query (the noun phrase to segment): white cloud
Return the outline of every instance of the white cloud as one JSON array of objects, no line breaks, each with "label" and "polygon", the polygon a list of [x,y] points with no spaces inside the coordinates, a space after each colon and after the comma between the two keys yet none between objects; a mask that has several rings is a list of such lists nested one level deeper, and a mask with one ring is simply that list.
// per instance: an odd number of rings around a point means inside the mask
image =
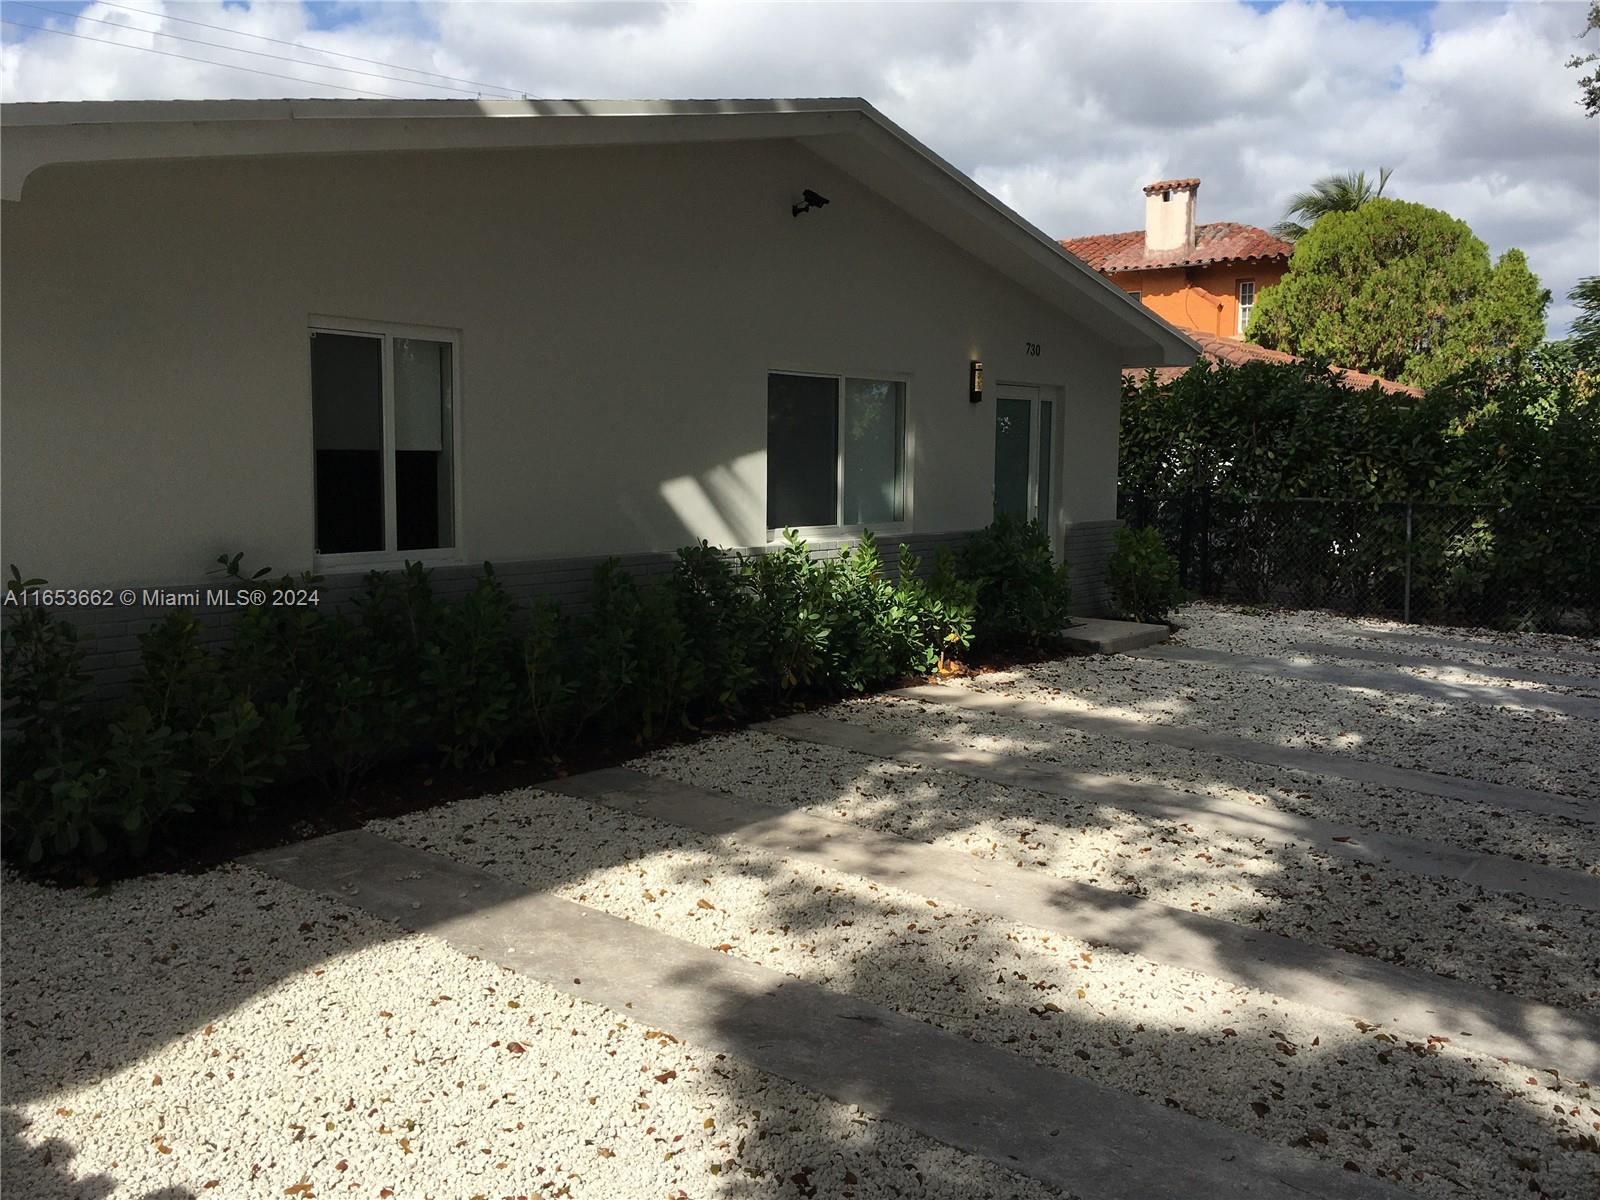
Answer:
[{"label": "white cloud", "polygon": [[[1271,225],[1289,195],[1328,171],[1393,165],[1392,194],[1448,209],[1468,222],[1496,254],[1518,244],[1554,293],[1551,332],[1560,333],[1573,315],[1563,296],[1579,276],[1600,271],[1600,123],[1582,117],[1570,58],[1586,16],[1585,3],[1445,5],[1425,10],[1291,3],[1263,12],[1241,4],[711,4],[351,4],[332,28],[318,28],[298,3],[232,5],[129,0],[130,7],[550,96],[672,96],[861,95],[1042,227],[1063,237],[1132,228],[1143,218],[1139,185],[1164,174],[1202,177],[1201,217]],[[73,18],[6,3],[6,18],[122,43],[118,46],[8,28],[0,57],[0,92],[9,100],[355,94],[328,85],[405,95],[462,94],[353,73],[402,74],[96,3]],[[162,39],[134,29],[155,30],[323,63],[321,69]],[[128,46],[155,48],[323,82],[295,82],[162,56]]]}]

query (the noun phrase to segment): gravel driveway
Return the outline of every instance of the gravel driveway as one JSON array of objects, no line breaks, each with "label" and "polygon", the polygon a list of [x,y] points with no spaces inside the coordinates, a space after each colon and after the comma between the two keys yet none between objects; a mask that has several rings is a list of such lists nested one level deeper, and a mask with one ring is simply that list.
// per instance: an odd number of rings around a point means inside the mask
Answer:
[{"label": "gravel driveway", "polygon": [[[322,898],[238,866],[195,877],[146,877],[97,892],[63,892],[5,878],[5,1169],[7,1194],[48,1197],[354,1196],[395,1197],[1039,1197],[1072,1195],[639,1022],[363,913],[359,896]],[[677,938],[863,999],[1023,1058],[1430,1197],[1593,1197],[1600,1179],[1600,1097],[1553,1062],[1515,1062],[1475,1052],[1445,1029],[1423,1039],[1194,970],[1186,970],[740,843],[531,788],[373,824],[370,830]],[[1069,880],[1592,1015],[1600,1011],[1600,922],[1592,911],[1245,836],[1204,834],[1087,796],[1066,798],[792,739],[760,727],[654,752],[633,766],[690,785],[733,792]],[[1345,661],[1372,670],[1374,687],[1360,689],[1133,658],[1069,658],[950,685],[1156,723],[1175,723],[1487,782],[1510,782],[1600,804],[1596,722],[1561,714],[1384,692],[1383,670],[1472,682],[1470,666],[1549,675],[1600,675],[1600,647],[1445,630],[1397,645],[1385,627],[1309,614],[1266,615],[1194,606],[1178,644],[1287,657],[1303,642],[1438,657],[1439,667]],[[1479,853],[1508,855],[1600,879],[1600,824],[1082,733],[1065,724],[879,696],[826,709],[828,718],[925,740],[1156,784],[1173,792],[1340,820]]]}]

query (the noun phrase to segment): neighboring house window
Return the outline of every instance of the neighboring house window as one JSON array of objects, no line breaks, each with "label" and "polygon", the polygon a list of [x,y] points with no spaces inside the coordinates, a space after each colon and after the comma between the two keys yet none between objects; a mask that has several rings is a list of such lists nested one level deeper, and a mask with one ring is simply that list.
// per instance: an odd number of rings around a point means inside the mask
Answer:
[{"label": "neighboring house window", "polygon": [[1128,294],[1134,302],[1142,302],[1142,293],[1138,290],[1132,290],[1128,292]]},{"label": "neighboring house window", "polygon": [[906,385],[899,381],[775,372],[768,375],[767,524],[769,529],[893,525],[904,521],[906,512],[905,461]]},{"label": "neighboring house window", "polygon": [[1254,304],[1256,288],[1255,282],[1250,280],[1242,280],[1237,283],[1238,317],[1237,333],[1242,336],[1246,331]]},{"label": "neighboring house window", "polygon": [[315,549],[318,556],[347,555],[379,556],[447,549],[455,546],[455,411],[457,344],[452,335],[379,326],[340,328],[318,326],[310,331],[315,482]]}]

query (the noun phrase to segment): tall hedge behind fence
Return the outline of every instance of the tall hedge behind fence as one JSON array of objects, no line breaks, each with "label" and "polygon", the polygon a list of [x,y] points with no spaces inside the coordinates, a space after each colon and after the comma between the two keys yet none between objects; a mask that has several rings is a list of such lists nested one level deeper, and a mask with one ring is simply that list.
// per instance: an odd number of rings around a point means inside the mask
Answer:
[{"label": "tall hedge behind fence", "polygon": [[1491,359],[1417,397],[1346,388],[1335,373],[1319,363],[1220,365],[1203,362],[1165,385],[1152,374],[1124,385],[1118,515],[1132,524],[1158,527],[1180,564],[1184,585],[1203,596],[1465,623],[1550,629],[1595,629],[1600,609],[1600,364],[1570,344],[1549,344],[1527,355]]},{"label": "tall hedge behind fence", "polygon": [[1133,527],[1156,527],[1178,560],[1181,585],[1204,598],[1324,609],[1412,621],[1570,632],[1600,632],[1600,505],[1486,505],[1315,498],[1270,499],[1192,491],[1175,494],[1123,493],[1118,514]]}]

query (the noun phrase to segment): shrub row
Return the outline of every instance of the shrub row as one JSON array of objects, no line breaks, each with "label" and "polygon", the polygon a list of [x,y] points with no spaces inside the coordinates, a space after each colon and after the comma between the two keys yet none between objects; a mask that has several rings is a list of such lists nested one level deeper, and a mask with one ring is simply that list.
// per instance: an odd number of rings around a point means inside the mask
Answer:
[{"label": "shrub row", "polygon": [[1124,527],[1116,531],[1114,548],[1107,565],[1108,584],[1114,609],[1119,616],[1138,622],[1163,623],[1185,597],[1179,582],[1178,564],[1156,529]]},{"label": "shrub row", "polygon": [[[807,698],[856,693],[906,675],[931,673],[973,645],[988,651],[1043,646],[1065,626],[1069,596],[1065,566],[1055,564],[1038,525],[1002,518],[925,576],[905,546],[891,575],[871,535],[833,559],[816,559],[794,534],[775,552],[744,557],[703,544],[680,551],[671,573],[641,584],[611,559],[596,570],[587,606],[569,613],[544,597],[519,605],[487,565],[470,596],[441,602],[424,567],[368,575],[360,602],[346,610],[252,607],[239,613],[227,644],[206,646],[192,617],[174,614],[141,637],[142,672],[128,700],[109,709],[93,700],[75,627],[39,608],[18,607],[5,631],[6,762],[3,826],[7,845],[33,862],[140,858],[166,832],[185,822],[233,823],[249,816],[262,792],[275,783],[313,777],[342,797],[380,762],[430,754],[444,766],[471,770],[492,764],[509,747],[553,760],[594,742],[643,741],[707,720],[731,720]],[[12,570],[12,590],[36,587]],[[238,555],[218,561],[239,576]]]}]

